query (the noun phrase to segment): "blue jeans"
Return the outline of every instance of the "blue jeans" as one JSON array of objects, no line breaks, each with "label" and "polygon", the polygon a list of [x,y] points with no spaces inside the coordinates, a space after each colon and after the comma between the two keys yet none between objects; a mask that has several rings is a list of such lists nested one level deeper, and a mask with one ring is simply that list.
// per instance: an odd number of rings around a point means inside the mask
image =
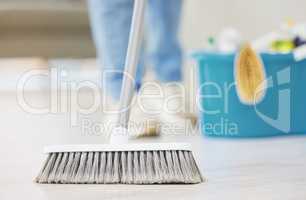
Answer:
[{"label": "blue jeans", "polygon": [[[93,37],[97,52],[98,60],[103,72],[103,78],[104,88],[106,88],[107,92],[116,99],[119,99],[124,67],[125,58],[127,49],[131,20],[133,9],[133,0],[89,0],[89,9],[92,32]],[[148,4],[146,12],[146,29],[145,46],[146,52],[143,50],[140,57],[136,78],[136,88],[140,87],[142,77],[144,70],[144,63],[149,64],[153,67],[156,76],[161,82],[180,81],[182,76],[181,71],[182,57],[182,53],[177,35],[178,31],[182,4],[182,0],[148,0]]]}]

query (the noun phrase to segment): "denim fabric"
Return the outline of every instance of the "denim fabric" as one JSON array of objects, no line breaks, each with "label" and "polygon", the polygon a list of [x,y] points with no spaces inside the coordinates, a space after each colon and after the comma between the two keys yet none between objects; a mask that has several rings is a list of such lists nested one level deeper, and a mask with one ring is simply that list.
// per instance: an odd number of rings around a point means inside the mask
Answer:
[{"label": "denim fabric", "polygon": [[[103,79],[104,87],[115,99],[119,99],[125,60],[128,42],[131,20],[133,9],[133,0],[89,0],[88,4],[93,38],[97,50],[98,62],[102,69],[103,75]],[[182,54],[177,35],[178,31],[182,4],[182,0],[149,0],[146,12],[146,27],[145,46],[146,51],[142,50],[137,70],[136,81],[136,88],[140,87],[142,77],[144,70],[144,62],[152,66],[156,75],[157,79],[163,82],[180,81],[182,76],[181,72]]]}]

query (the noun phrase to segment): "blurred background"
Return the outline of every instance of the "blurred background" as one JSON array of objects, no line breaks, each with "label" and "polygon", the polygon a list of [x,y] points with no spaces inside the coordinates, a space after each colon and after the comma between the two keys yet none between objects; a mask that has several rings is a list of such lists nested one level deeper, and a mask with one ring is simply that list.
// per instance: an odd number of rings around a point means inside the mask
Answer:
[{"label": "blurred background", "polygon": [[[29,56],[50,58],[63,58],[72,57],[79,58],[94,57],[95,53],[93,44],[91,38],[87,12],[86,0],[1,0],[0,5],[0,57],[27,57]],[[208,36],[215,35],[221,30],[227,27],[233,27],[240,31],[246,39],[252,39],[274,29],[278,28],[281,22],[289,18],[297,22],[306,21],[306,1],[296,0],[258,0],[254,1],[236,0],[216,0],[212,1],[208,0],[185,0],[181,30],[181,36],[184,47],[188,49],[203,48]]]},{"label": "blurred background", "polygon": [[[89,79],[93,81],[98,81],[99,72],[95,62],[95,51],[91,36],[88,17],[87,2],[84,0],[0,0],[0,89],[12,91],[16,89],[16,82],[22,73],[29,69],[38,68],[48,68],[52,66],[60,67],[71,72],[69,77],[73,79]],[[305,11],[306,5],[306,1],[294,0],[259,0],[255,1],[235,0],[230,1],[224,0],[185,0],[184,3],[181,28],[181,42],[186,51],[204,48],[208,37],[214,37],[222,30],[228,27],[233,27],[240,32],[244,39],[253,39],[273,30],[278,29],[280,25],[284,20],[291,19],[297,22],[302,22],[306,21],[306,16]],[[34,80],[24,89],[36,89],[48,87],[46,80]]]}]

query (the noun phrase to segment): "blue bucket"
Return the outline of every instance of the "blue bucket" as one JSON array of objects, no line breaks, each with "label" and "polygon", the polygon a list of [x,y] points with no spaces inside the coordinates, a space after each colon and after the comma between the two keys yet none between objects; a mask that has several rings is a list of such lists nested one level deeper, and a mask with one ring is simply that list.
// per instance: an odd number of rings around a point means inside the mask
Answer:
[{"label": "blue bucket", "polygon": [[266,94],[262,101],[255,105],[246,105],[241,103],[237,95],[234,80],[234,66],[235,54],[226,54],[216,53],[198,52],[193,55],[198,64],[199,74],[199,91],[200,129],[203,134],[212,136],[235,137],[256,137],[295,134],[306,133],[306,60],[296,62],[292,54],[260,54],[265,67],[268,86]]}]

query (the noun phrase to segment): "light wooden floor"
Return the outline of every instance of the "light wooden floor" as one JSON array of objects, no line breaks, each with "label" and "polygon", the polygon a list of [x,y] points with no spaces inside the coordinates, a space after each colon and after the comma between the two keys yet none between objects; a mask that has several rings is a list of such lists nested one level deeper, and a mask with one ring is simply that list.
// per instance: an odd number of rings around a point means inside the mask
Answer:
[{"label": "light wooden floor", "polygon": [[[222,199],[233,200],[241,199],[268,200],[302,200],[306,198],[306,192],[305,188],[306,182],[306,136],[281,137],[257,139],[227,139],[202,137],[197,134],[173,136],[169,135],[158,139],[164,141],[180,141],[191,142],[194,148],[194,152],[204,176],[209,180],[205,183],[194,185],[40,185],[33,183],[33,179],[40,169],[44,156],[42,152],[44,146],[50,144],[81,143],[96,143],[105,142],[103,135],[85,131],[78,125],[73,127],[69,126],[69,117],[68,113],[46,114],[33,114],[25,112],[16,102],[16,92],[1,92],[0,115],[1,122],[0,129],[0,200],[28,199],[38,200],[99,199],[129,199],[133,200],[140,199],[181,199],[218,200]],[[47,92],[25,92],[29,104],[43,107],[49,104]],[[102,113],[98,112],[90,115],[81,116],[91,121],[100,122],[102,117]],[[89,101],[89,95],[83,95],[84,101]]]},{"label": "light wooden floor", "polygon": [[[306,186],[306,136],[281,137],[257,139],[232,139],[210,138],[200,136],[198,132],[187,132],[183,135],[168,135],[161,137],[156,141],[178,141],[191,142],[194,148],[194,153],[203,172],[208,181],[197,185],[155,185],[151,186],[111,185],[40,185],[33,183],[33,179],[37,174],[44,159],[42,152],[44,146],[50,144],[93,143],[106,143],[104,132],[95,131],[95,127],[101,124],[105,116],[100,110],[88,115],[78,115],[76,124],[71,124],[71,116],[67,110],[48,114],[34,114],[27,111],[20,104],[16,91],[16,84],[21,75],[31,69],[47,69],[45,61],[40,59],[12,59],[0,60],[0,98],[0,117],[1,121],[0,130],[0,200],[13,200],[22,198],[33,199],[131,199],[197,199],[201,200],[220,199],[264,199],[271,200],[306,199]],[[35,80],[27,85],[24,95],[27,104],[40,108],[44,108],[51,105],[50,95],[45,89],[51,86],[46,79]],[[60,65],[69,73],[78,73],[70,78],[78,80],[97,80],[92,74],[99,74],[93,60],[68,60],[64,61],[53,61],[52,65]],[[89,105],[93,97],[85,92],[80,94],[80,103],[84,106]],[[138,142],[147,142],[142,139]],[[90,126],[83,124],[89,122]],[[65,97],[64,93],[61,98]]]}]

